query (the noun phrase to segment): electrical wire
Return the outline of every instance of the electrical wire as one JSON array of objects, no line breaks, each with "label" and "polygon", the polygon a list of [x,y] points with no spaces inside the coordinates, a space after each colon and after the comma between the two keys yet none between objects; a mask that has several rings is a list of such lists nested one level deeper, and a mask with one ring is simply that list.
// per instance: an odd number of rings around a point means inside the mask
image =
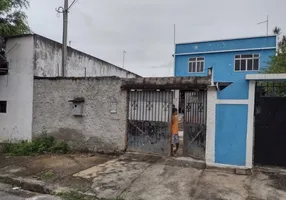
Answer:
[{"label": "electrical wire", "polygon": [[74,0],[68,8],[68,10],[74,5],[78,2],[78,0]]}]

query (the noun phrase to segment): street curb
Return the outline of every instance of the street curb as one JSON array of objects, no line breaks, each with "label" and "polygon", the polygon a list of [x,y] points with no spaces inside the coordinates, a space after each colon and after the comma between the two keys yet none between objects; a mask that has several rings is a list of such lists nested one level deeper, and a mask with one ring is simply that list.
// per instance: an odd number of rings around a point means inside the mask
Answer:
[{"label": "street curb", "polygon": [[65,187],[54,187],[46,184],[45,182],[34,179],[24,178],[20,177],[16,177],[12,175],[6,174],[0,174],[0,182],[12,185],[12,186],[16,186],[21,188],[21,189],[29,191],[34,192],[41,194],[56,195],[68,193],[73,192],[77,192],[86,196],[97,198],[95,194],[93,193],[86,193],[78,191],[77,190]]},{"label": "street curb", "polygon": [[17,177],[10,175],[5,174],[1,174],[0,177],[0,182],[6,183],[11,185],[19,187],[25,190],[26,190],[43,194],[53,194],[53,189],[45,184],[45,182],[33,179],[18,177]]},{"label": "street curb", "polygon": [[167,165],[181,167],[189,167],[198,169],[203,170],[201,169],[206,169],[206,163],[202,161],[198,160],[195,160],[191,158],[183,157],[180,157],[176,158],[164,158],[164,163]]},{"label": "street curb", "polygon": [[152,163],[160,163],[165,164],[170,166],[185,167],[190,167],[198,169],[206,169],[206,163],[203,161],[194,159],[190,157],[168,157],[161,155],[152,154],[133,152],[126,152],[124,155],[119,158],[119,159],[123,159],[140,161],[144,161]]}]

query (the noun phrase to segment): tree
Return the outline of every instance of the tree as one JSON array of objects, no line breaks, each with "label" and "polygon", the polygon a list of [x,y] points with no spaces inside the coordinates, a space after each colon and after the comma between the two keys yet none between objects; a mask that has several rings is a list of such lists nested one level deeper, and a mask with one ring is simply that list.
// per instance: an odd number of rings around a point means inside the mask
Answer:
[{"label": "tree", "polygon": [[273,33],[277,35],[278,35],[278,45],[277,55],[273,56],[269,62],[266,64],[268,64],[268,68],[264,69],[263,72],[264,73],[286,73],[286,37],[284,34],[280,39],[279,36],[282,34],[281,29],[282,28],[276,27],[273,29]]},{"label": "tree", "polygon": [[0,0],[0,36],[3,38],[9,36],[22,34],[29,33],[30,29],[27,22],[27,17],[23,9],[29,7],[29,1],[27,0]]},{"label": "tree", "polygon": [[281,33],[281,28],[280,28],[276,26],[273,30],[273,33],[276,35],[280,35]]},{"label": "tree", "polygon": [[271,59],[268,63],[268,68],[267,68],[262,72],[265,73],[286,73],[286,45],[284,44],[280,46],[280,50],[278,51],[276,56],[271,57]]},{"label": "tree", "polygon": [[278,41],[279,39],[278,43],[278,47],[279,49],[277,50],[280,50],[280,47],[286,45],[286,35],[283,35],[281,39],[280,36],[282,33],[282,29],[276,26],[273,30],[273,34],[274,34],[278,36]]},{"label": "tree", "polygon": [[[266,69],[262,70],[262,73],[286,73],[286,37],[284,34],[281,39],[279,36],[282,34],[280,27],[276,27],[272,30],[274,34],[278,35],[278,47],[277,53],[276,55],[271,57],[270,61],[268,62],[268,66]],[[262,82],[261,85],[261,90],[264,91],[265,95],[268,96],[268,95],[273,96],[286,96],[286,82],[280,82]]]}]

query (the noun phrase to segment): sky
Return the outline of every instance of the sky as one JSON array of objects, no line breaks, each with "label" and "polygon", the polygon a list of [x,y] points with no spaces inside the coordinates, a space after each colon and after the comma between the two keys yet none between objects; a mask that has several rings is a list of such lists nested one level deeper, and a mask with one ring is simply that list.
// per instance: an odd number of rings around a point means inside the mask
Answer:
[{"label": "sky", "polygon": [[[237,1],[231,0],[77,0],[70,10],[69,14],[68,35],[68,39],[72,47],[121,67],[123,66],[123,51],[126,51],[124,68],[143,76],[171,76],[173,72],[174,32],[174,24],[176,24],[176,34],[175,43],[230,38],[266,35],[266,24],[257,25],[258,22],[266,20],[266,16],[269,15],[269,34],[275,26],[279,26],[286,35],[286,14],[285,10],[286,6],[286,0],[241,0]],[[55,9],[60,6],[63,6],[64,0],[30,0],[30,7],[27,11],[28,18],[28,22],[33,32],[60,42],[62,41],[62,15],[57,13]],[[71,4],[73,0],[68,0]]]}]

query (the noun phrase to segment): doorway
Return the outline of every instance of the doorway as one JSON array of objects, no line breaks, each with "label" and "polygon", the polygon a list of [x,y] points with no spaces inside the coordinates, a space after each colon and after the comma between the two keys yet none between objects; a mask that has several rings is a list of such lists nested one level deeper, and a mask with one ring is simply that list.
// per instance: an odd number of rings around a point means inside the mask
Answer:
[{"label": "doorway", "polygon": [[286,161],[284,157],[286,153],[286,125],[286,119],[285,115],[286,111],[286,82],[256,82],[255,101],[255,123],[254,158],[254,164],[258,165],[286,167]]},{"label": "doorway", "polygon": [[205,160],[206,123],[207,109],[206,111],[207,105],[207,90],[180,90],[179,101],[179,131],[180,147],[177,154],[179,156],[191,157],[196,159]]}]

